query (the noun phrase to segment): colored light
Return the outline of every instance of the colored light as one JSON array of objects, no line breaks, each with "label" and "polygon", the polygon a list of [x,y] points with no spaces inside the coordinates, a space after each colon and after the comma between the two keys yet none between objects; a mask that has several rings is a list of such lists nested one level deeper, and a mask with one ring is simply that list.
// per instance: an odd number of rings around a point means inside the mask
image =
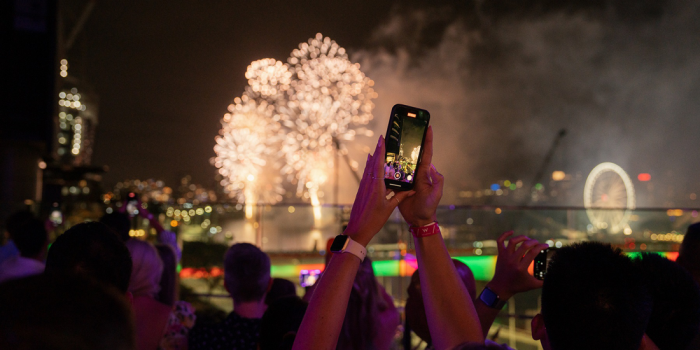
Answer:
[{"label": "colored light", "polygon": [[640,173],[638,176],[638,180],[643,182],[650,181],[651,179],[651,175],[648,173]]},{"label": "colored light", "polygon": [[543,187],[544,186],[540,183],[538,183],[535,185],[535,189],[537,190],[541,190]]},{"label": "colored light", "polygon": [[509,188],[511,189],[509,190],[516,190],[517,186],[516,184],[511,184]]},{"label": "colored light", "polygon": [[552,179],[555,181],[560,181],[565,179],[566,175],[563,171],[554,171],[552,174]]},{"label": "colored light", "polygon": [[498,184],[497,184],[492,184],[490,187],[490,188],[492,191],[496,191],[501,188],[500,187]]},{"label": "colored light", "polygon": [[476,280],[485,281],[490,281],[493,277],[495,270],[496,256],[471,256],[467,257],[456,257],[454,258],[464,263],[469,266],[473,273]]}]

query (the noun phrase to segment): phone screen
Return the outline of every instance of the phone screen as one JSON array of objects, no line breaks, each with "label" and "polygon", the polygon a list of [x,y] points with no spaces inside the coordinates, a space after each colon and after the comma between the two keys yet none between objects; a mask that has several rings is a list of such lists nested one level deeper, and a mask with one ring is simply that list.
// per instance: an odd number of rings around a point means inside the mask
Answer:
[{"label": "phone screen", "polygon": [[541,250],[535,259],[533,268],[534,272],[534,276],[538,279],[543,280],[546,274],[548,266],[553,256],[557,249],[551,248],[547,248],[549,249]]},{"label": "phone screen", "polygon": [[314,285],[320,276],[321,272],[320,270],[301,270],[300,277],[300,283],[301,287],[309,287]]},{"label": "phone screen", "polygon": [[134,192],[128,194],[128,199],[127,206],[126,210],[129,215],[133,217],[134,216],[138,215],[138,211],[139,212],[137,207],[138,203],[138,199],[136,193],[132,193]]},{"label": "phone screen", "polygon": [[425,110],[413,107],[401,105],[395,105],[392,110],[386,137],[385,179],[388,188],[411,189],[415,178],[415,172],[422,155],[423,149],[423,145],[429,122],[430,117],[429,113]]}]

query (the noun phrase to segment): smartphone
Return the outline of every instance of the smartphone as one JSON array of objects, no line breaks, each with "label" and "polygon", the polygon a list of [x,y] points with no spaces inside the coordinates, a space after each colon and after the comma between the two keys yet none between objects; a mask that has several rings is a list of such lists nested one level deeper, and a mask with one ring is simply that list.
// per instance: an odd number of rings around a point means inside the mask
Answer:
[{"label": "smartphone", "polygon": [[544,280],[547,270],[547,268],[556,250],[555,248],[548,248],[541,251],[536,257],[534,261],[534,268],[533,266],[534,273],[534,277],[540,280]]},{"label": "smartphone", "polygon": [[301,287],[309,287],[314,285],[320,276],[321,272],[320,270],[301,270],[300,275],[300,283]]},{"label": "smartphone", "polygon": [[429,125],[430,115],[427,110],[399,104],[395,104],[392,109],[385,139],[385,182],[387,189],[398,191],[412,190],[414,184],[416,169],[422,158],[426,133]]},{"label": "smartphone", "polygon": [[138,215],[139,212],[137,207],[138,203],[138,195],[133,192],[128,193],[127,206],[126,210],[129,215],[133,217],[134,216]]}]

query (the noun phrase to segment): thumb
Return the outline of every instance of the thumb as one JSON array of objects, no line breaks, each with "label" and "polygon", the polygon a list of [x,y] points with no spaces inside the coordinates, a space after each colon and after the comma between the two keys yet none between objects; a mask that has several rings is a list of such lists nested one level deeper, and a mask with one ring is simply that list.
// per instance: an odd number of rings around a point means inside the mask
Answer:
[{"label": "thumb", "polygon": [[432,180],[433,190],[433,191],[437,191],[437,194],[441,197],[443,192],[444,178],[444,176],[439,173],[436,169],[434,165],[431,164],[430,171],[430,176]]}]

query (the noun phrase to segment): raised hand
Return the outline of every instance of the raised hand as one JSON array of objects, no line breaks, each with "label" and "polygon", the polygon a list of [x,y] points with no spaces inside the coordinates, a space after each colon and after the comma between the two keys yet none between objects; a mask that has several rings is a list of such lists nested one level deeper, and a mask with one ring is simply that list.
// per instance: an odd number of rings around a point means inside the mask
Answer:
[{"label": "raised hand", "polygon": [[[548,244],[540,244],[537,240],[531,239],[525,236],[517,236],[510,239],[507,246],[505,244],[506,239],[513,235],[513,231],[509,231],[502,234],[497,240],[498,254],[495,274],[493,280],[487,285],[503,300],[508,299],[513,295],[519,293],[542,287],[542,281],[529,274],[528,269],[530,265],[541,250],[548,248]],[[519,243],[520,247],[516,247]]]},{"label": "raised hand", "polygon": [[416,178],[414,184],[415,195],[412,196],[401,202],[399,206],[400,211],[405,220],[412,226],[423,226],[436,221],[436,210],[443,193],[443,187],[444,177],[438,173],[434,166],[431,164],[433,152],[433,136],[432,127],[429,127],[426,135],[423,154],[421,161],[416,170]]},{"label": "raised hand", "polygon": [[384,178],[385,145],[383,136],[380,136],[374,155],[368,155],[366,166],[352,209],[349,222],[345,234],[349,235],[352,239],[365,246],[384,225],[395,208],[402,202],[414,195],[416,191],[405,191],[391,195],[392,191],[386,189]]}]

